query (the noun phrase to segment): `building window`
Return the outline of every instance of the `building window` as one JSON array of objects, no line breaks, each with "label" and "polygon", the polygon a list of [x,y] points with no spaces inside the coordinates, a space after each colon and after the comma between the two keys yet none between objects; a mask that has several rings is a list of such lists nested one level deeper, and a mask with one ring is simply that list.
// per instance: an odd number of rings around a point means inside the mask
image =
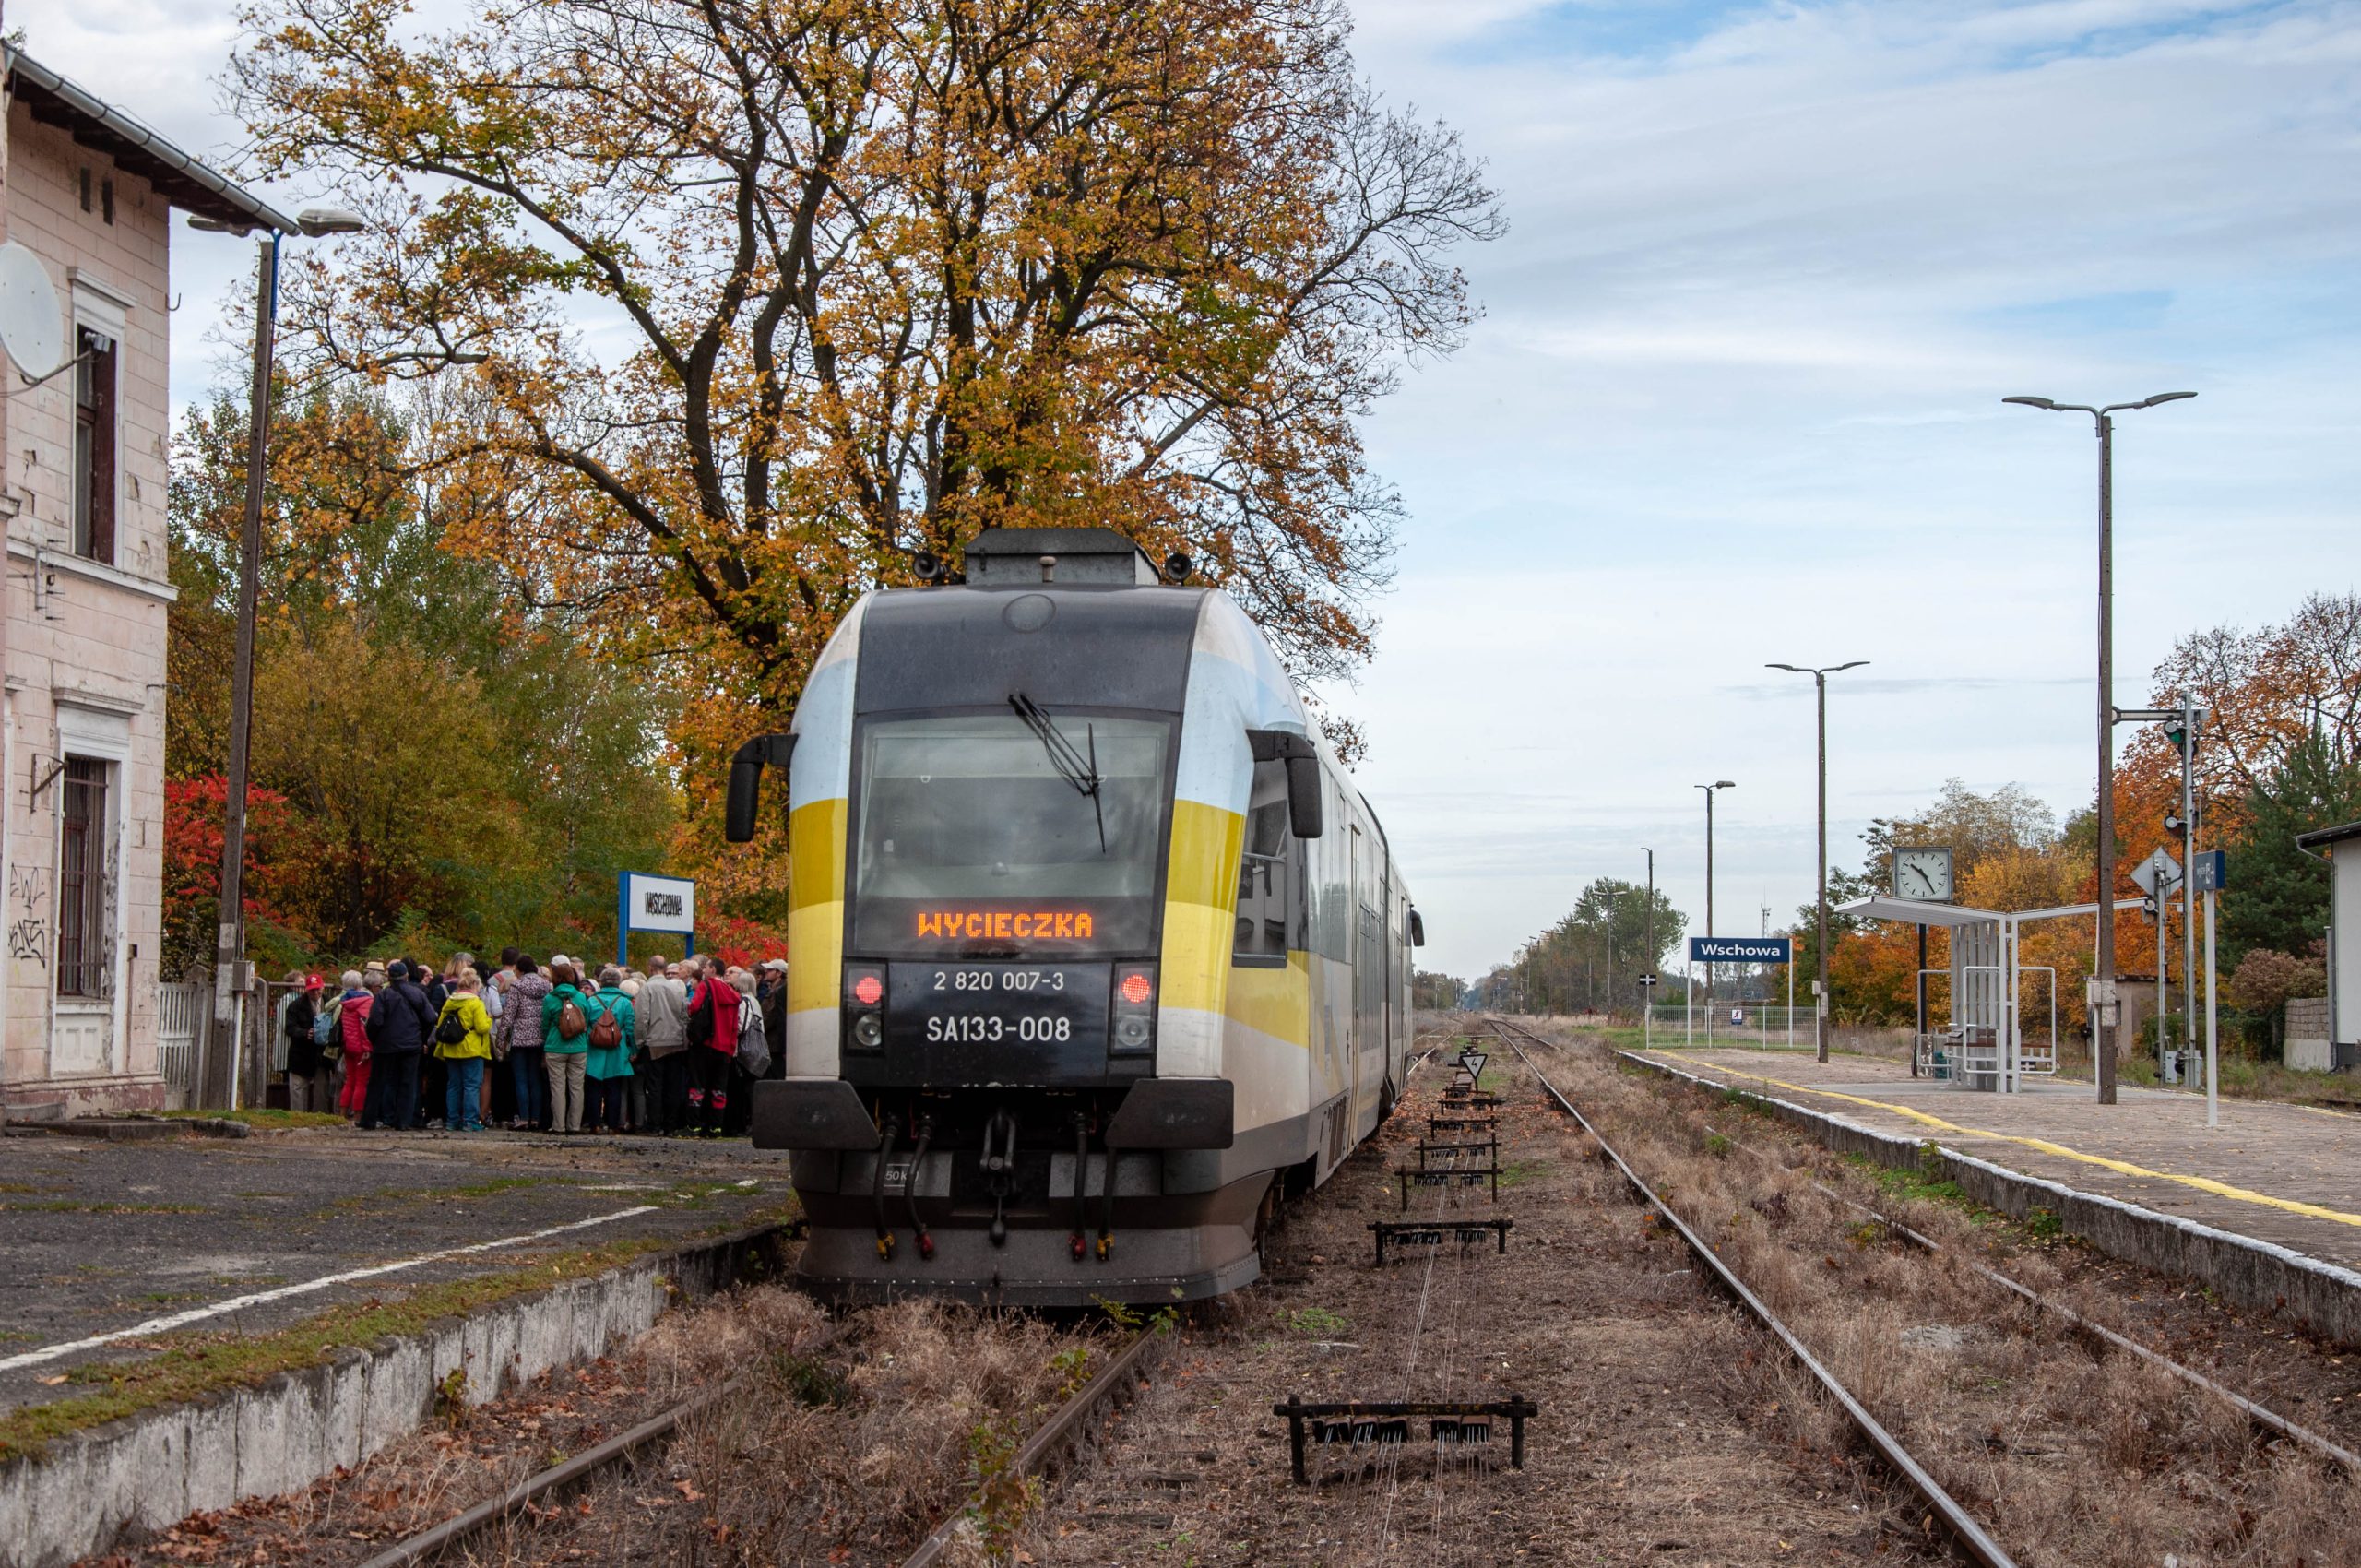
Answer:
[{"label": "building window", "polygon": [[87,326],[78,328],[74,462],[73,553],[112,565],[115,556],[118,348],[115,339]]},{"label": "building window", "polygon": [[110,764],[95,759],[68,757],[60,779],[62,826],[57,878],[57,992],[62,996],[101,997],[108,993],[111,967],[109,941],[108,793]]}]

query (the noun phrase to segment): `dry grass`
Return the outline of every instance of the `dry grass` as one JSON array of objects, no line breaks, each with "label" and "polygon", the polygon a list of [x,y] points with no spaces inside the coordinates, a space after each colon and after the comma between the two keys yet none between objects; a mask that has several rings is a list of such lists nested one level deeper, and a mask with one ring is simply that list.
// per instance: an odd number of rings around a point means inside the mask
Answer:
[{"label": "dry grass", "polygon": [[[910,1302],[862,1312],[838,1329],[804,1298],[775,1290],[743,1303],[722,1328],[736,1343],[709,1348],[686,1323],[678,1336],[682,1363],[744,1367],[750,1388],[694,1424],[675,1449],[670,1472],[705,1495],[709,1517],[729,1522],[726,1560],[752,1563],[900,1559],[934,1523],[963,1504],[972,1488],[1057,1402],[1065,1385],[1109,1353],[1090,1332],[931,1302]],[[712,1533],[696,1517],[665,1515],[658,1542],[678,1545],[684,1533]],[[994,1528],[1012,1528],[1026,1504],[1021,1491],[1003,1499],[1002,1516],[983,1522]]]},{"label": "dry grass", "polygon": [[[664,1443],[445,1554],[445,1563],[896,1564],[936,1522],[962,1504],[992,1456],[1024,1436],[1064,1391],[1109,1355],[1103,1332],[918,1301],[832,1316],[804,1295],[764,1286],[668,1313],[623,1359],[554,1374],[476,1410],[452,1409],[445,1422],[406,1437],[357,1469],[297,1493],[200,1516],[107,1562],[350,1565],[701,1390],[735,1379],[738,1389]],[[1014,1530],[1030,1499],[1018,1488],[1004,1493],[995,1528]],[[979,1545],[967,1540],[953,1561],[981,1562]]]},{"label": "dry grass", "polygon": [[[2152,1567],[2169,1559],[2210,1566],[2340,1561],[2353,1557],[2355,1487],[2306,1457],[2262,1446],[2236,1410],[2161,1371],[2125,1357],[2099,1355],[1972,1272],[1968,1255],[1988,1250],[1995,1229],[1947,1203],[1886,1195],[1878,1206],[1946,1245],[1933,1257],[1892,1239],[1818,1186],[1853,1180],[1841,1160],[1709,1094],[1636,1080],[1593,1051],[1570,1048],[1549,1065],[1550,1074],[1658,1191],[2022,1562]],[[1797,1443],[1822,1451],[1850,1441],[1819,1399],[1787,1401]],[[2021,1233],[2009,1272],[2037,1289],[2057,1290],[2058,1272]],[[2123,1325],[2116,1302],[2068,1294],[2072,1306],[2112,1326]]]}]

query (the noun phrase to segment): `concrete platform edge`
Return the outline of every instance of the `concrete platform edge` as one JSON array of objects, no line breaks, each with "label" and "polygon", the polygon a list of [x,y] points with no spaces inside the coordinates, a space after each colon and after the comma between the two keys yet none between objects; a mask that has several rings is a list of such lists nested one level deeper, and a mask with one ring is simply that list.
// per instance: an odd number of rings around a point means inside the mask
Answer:
[{"label": "concrete platform edge", "polygon": [[1974,1200],[2019,1220],[2038,1207],[2054,1214],[2064,1229],[2118,1259],[2202,1284],[2234,1305],[2259,1312],[2283,1310],[2314,1335],[2349,1348],[2361,1348],[2361,1273],[2272,1243],[1999,1166],[1931,1139],[1923,1143],[1869,1128],[1843,1117],[1619,1050],[1615,1054],[1644,1069],[1757,1102],[1839,1152],[1857,1153],[1894,1169],[1921,1169],[1923,1147],[1935,1146],[1949,1176]]},{"label": "concrete platform edge", "polygon": [[278,1374],[256,1387],[228,1390],[196,1402],[160,1408],[58,1441],[45,1453],[0,1467],[0,1568],[56,1568],[108,1548],[127,1529],[161,1530],[193,1513],[221,1509],[247,1498],[297,1491],[339,1467],[355,1465],[432,1418],[439,1384],[455,1370],[465,1372],[468,1400],[478,1403],[547,1371],[606,1354],[650,1327],[674,1299],[697,1300],[747,1278],[781,1277],[784,1226],[766,1225],[647,1255],[604,1273],[507,1300],[478,1313],[440,1322],[419,1333],[338,1351],[320,1365]]}]

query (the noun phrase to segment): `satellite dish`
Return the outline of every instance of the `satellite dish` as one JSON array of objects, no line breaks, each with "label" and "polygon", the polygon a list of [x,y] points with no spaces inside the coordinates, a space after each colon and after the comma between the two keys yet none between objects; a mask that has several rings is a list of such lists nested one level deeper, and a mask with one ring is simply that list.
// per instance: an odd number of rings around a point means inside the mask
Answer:
[{"label": "satellite dish", "polygon": [[22,244],[11,241],[0,244],[0,344],[20,374],[30,381],[55,373],[65,362],[65,311],[43,262]]}]

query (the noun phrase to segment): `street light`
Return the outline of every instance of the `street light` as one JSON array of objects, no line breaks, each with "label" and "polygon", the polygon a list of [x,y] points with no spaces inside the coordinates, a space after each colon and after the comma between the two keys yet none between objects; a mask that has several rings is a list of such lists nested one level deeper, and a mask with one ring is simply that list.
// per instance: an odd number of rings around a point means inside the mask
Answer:
[{"label": "street light", "polygon": [[1643,1008],[1643,1049],[1652,1051],[1652,1021],[1657,962],[1659,955],[1654,931],[1654,886],[1653,849],[1643,849],[1647,861],[1647,886],[1645,915],[1647,950],[1644,961],[1642,986]]},{"label": "street light", "polygon": [[[213,1060],[228,1063],[228,1106],[238,1107],[239,1054],[243,1024],[244,925],[243,886],[253,695],[254,656],[262,543],[261,521],[267,470],[268,400],[275,349],[275,322],[279,232],[273,228],[258,248],[255,331],[233,661],[231,726],[226,770],[224,847],[218,902]],[[357,232],[365,226],[359,215],[338,208],[306,208],[295,220],[300,232],[314,237]],[[193,216],[191,228],[247,235],[254,227]]]},{"label": "street light", "polygon": [[[1737,787],[1734,781],[1725,779],[1693,786],[1704,791],[1706,817],[1706,935],[1709,939],[1714,935],[1714,804],[1715,791]],[[1711,1041],[1714,1028],[1713,1008],[1714,997],[1714,965],[1710,956],[1706,963],[1708,1017],[1708,1037]]]},{"label": "street light", "polygon": [[1826,730],[1826,675],[1869,664],[1868,660],[1857,660],[1831,667],[1800,667],[1784,663],[1769,663],[1765,667],[1809,675],[1815,680],[1818,720],[1817,809],[1818,837],[1817,862],[1815,1022],[1816,1061],[1824,1063],[1828,1059],[1827,1022],[1829,1003],[1827,869],[1828,863],[1826,790],[1827,781]]},{"label": "street light", "polygon": [[2097,925],[2091,1005],[2097,1102],[2106,1105],[2118,1102],[2114,1047],[2117,1011],[2114,944],[2114,897],[2116,857],[2112,792],[2112,731],[2116,719],[2112,690],[2112,415],[2196,397],[2192,391],[2156,394],[2138,401],[2102,406],[2062,404],[2047,398],[2023,396],[2004,398],[2001,401],[2046,410],[2091,414],[2099,444],[2097,617]]}]

